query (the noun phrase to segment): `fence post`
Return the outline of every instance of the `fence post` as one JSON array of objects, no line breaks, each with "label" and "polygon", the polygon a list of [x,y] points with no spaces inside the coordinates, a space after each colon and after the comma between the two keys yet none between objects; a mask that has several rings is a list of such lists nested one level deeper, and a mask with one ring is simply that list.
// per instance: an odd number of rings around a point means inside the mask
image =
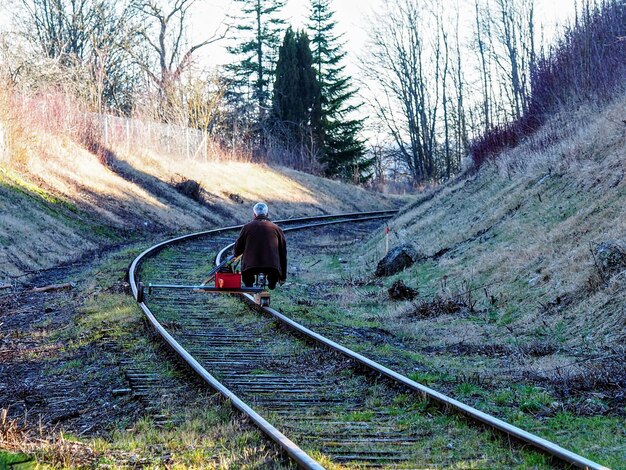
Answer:
[{"label": "fence post", "polygon": [[0,123],[0,161],[7,160],[8,162],[8,153],[9,155],[8,148],[7,139],[5,138],[5,134],[2,123]]},{"label": "fence post", "polygon": [[[165,126],[166,132],[167,130],[167,135],[166,139],[167,143],[167,150],[168,156],[171,155],[170,142],[170,130],[169,126]],[[161,129],[163,129],[163,125],[161,125]]]},{"label": "fence post", "polygon": [[108,148],[109,144],[109,130],[108,115],[105,114],[104,118],[105,118],[105,140],[105,144]]},{"label": "fence post", "polygon": [[190,158],[190,151],[189,132],[189,128],[185,128],[186,130],[185,135],[186,133],[186,159],[189,160]]}]

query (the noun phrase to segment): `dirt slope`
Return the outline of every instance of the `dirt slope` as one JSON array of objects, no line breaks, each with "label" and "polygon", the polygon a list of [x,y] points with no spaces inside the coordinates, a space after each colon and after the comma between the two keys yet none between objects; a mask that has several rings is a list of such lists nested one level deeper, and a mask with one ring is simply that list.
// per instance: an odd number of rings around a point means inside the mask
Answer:
[{"label": "dirt slope", "polygon": [[[121,244],[138,238],[208,229],[227,224],[240,223],[250,218],[251,206],[259,200],[269,202],[272,218],[285,218],[298,215],[312,215],[345,211],[383,209],[398,206],[400,201],[352,186],[287,169],[237,162],[203,163],[184,160],[174,161],[146,152],[129,154],[110,149],[104,154],[96,155],[70,139],[38,133],[22,144],[19,155],[12,155],[5,149],[0,161],[0,282],[7,282],[30,271],[51,267],[107,245]],[[174,189],[174,184],[189,179],[200,183],[202,188],[197,201]]]}]

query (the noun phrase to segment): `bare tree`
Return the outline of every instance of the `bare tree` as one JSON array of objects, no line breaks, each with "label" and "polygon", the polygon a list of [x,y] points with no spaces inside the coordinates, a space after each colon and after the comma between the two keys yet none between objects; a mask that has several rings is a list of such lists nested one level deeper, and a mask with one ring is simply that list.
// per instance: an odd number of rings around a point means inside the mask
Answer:
[{"label": "bare tree", "polygon": [[189,114],[188,125],[203,131],[208,134],[213,132],[218,125],[222,115],[221,111],[222,101],[226,90],[216,77],[205,78],[199,77],[192,77],[185,86],[185,95]]},{"label": "bare tree", "polygon": [[455,171],[461,168],[461,159],[466,156],[469,146],[469,138],[465,102],[466,102],[465,95],[466,83],[464,77],[464,70],[462,58],[463,54],[460,43],[460,37],[459,24],[460,16],[457,8],[457,12],[454,21],[455,26],[454,30],[455,50],[456,62],[453,66],[452,76],[453,88],[456,98],[456,115],[455,136],[454,138],[456,145],[455,153],[457,158]]},{"label": "bare tree", "polygon": [[479,58],[479,71],[481,79],[482,97],[482,110],[483,124],[482,131],[486,132],[492,127],[492,93],[491,91],[493,82],[491,74],[491,66],[489,61],[491,46],[491,23],[490,18],[484,17],[489,14],[489,10],[482,12],[479,4],[479,0],[475,0],[475,33],[476,45]]},{"label": "bare tree", "polygon": [[[519,119],[528,108],[528,99],[530,95],[531,75],[536,63],[535,50],[535,35],[534,0],[485,0],[482,5],[476,0],[475,4],[476,24],[476,43],[481,69],[481,77],[483,100],[484,132],[496,125],[495,119],[502,125],[512,119]],[[498,115],[494,117],[494,98],[491,94],[494,89],[500,89],[500,99]]]},{"label": "bare tree", "polygon": [[43,54],[52,59],[58,59],[67,64],[84,58],[90,42],[89,31],[94,23],[94,2],[90,0],[19,0],[18,7],[22,31],[35,47],[39,47]]},{"label": "bare tree", "polygon": [[189,17],[196,0],[176,0],[172,2],[153,0],[145,1],[135,0],[133,7],[144,26],[137,32],[141,41],[139,45],[135,45],[130,49],[139,65],[157,88],[162,113],[161,117],[166,120],[181,120],[177,113],[180,108],[181,99],[179,89],[181,75],[191,66],[193,55],[197,50],[225,37],[228,27],[223,27],[209,36],[189,46],[185,33]]},{"label": "bare tree", "polygon": [[68,68],[83,68],[91,77],[87,83],[82,83],[82,88],[88,91],[87,95],[95,109],[114,108],[127,113],[132,107],[132,95],[137,82],[130,59],[124,48],[130,33],[131,18],[127,3],[110,0],[14,0],[17,27],[33,51],[35,60],[39,57],[49,58],[56,66]]},{"label": "bare tree", "polygon": [[434,164],[436,147],[435,128],[438,114],[439,98],[438,94],[441,53],[440,37],[438,33],[433,44],[429,44],[426,34],[428,20],[423,17],[423,10],[416,0],[393,0],[385,4],[386,11],[378,15],[371,25],[371,41],[370,54],[365,60],[364,73],[379,90],[372,90],[374,110],[393,138],[413,178],[417,182],[434,177],[435,168]]},{"label": "bare tree", "polygon": [[386,11],[379,12],[370,22],[371,40],[368,55],[364,60],[365,86],[370,87],[371,104],[378,120],[383,123],[396,148],[395,152],[385,152],[385,159],[400,156],[414,183],[449,178],[459,170],[461,157],[465,155],[468,144],[464,91],[465,83],[459,34],[459,13],[445,11],[441,4],[430,0],[392,0],[386,4]]}]

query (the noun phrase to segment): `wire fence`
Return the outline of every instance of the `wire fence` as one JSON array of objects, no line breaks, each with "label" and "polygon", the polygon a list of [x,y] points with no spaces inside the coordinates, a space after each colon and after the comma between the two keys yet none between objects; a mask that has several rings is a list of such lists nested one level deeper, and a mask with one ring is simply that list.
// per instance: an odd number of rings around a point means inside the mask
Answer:
[{"label": "wire fence", "polygon": [[[81,111],[70,95],[59,92],[45,92],[31,95],[17,93],[10,97],[10,116],[6,117],[6,143],[2,144],[2,134],[0,134],[0,160],[3,147],[7,149],[4,153],[10,158],[17,137],[21,134],[22,141],[31,138],[23,135],[22,129],[28,133],[34,130],[52,135],[65,135],[89,148],[104,151],[134,153],[151,152],[172,161],[218,162],[222,161],[253,162],[282,165],[316,174],[321,173],[322,169],[317,157],[317,148],[304,142],[297,145],[290,144],[280,133],[276,135],[266,134],[263,139],[250,138],[245,129],[240,132],[232,131],[227,139],[217,138],[215,134],[197,129],[152,121]],[[0,113],[0,123],[3,117]]]},{"label": "wire fence", "polygon": [[90,113],[85,115],[89,122],[89,128],[98,132],[100,142],[107,147],[123,148],[129,151],[137,148],[150,151],[176,159],[204,161],[213,161],[225,159],[224,149],[215,142],[208,133],[197,129],[115,116]]},{"label": "wire fence", "polygon": [[[140,151],[154,152],[173,160],[218,161],[246,160],[246,153],[239,148],[233,150],[207,132],[197,129],[151,121],[94,113],[87,113],[77,109],[76,105],[67,95],[50,93],[45,95],[33,96],[14,96],[11,105],[13,114],[24,128],[57,134],[68,135],[80,142],[87,143],[97,142],[101,145],[115,151],[135,152]],[[13,135],[10,122],[4,133],[0,123],[0,159],[7,157]]]},{"label": "wire fence", "polygon": [[0,124],[0,162],[3,161],[7,161],[8,159],[8,139],[3,126],[1,122]]}]

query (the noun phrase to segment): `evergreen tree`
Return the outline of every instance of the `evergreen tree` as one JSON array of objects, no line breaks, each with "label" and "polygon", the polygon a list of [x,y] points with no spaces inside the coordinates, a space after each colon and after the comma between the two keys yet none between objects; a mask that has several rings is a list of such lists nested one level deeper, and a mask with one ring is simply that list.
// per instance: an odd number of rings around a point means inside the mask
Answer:
[{"label": "evergreen tree", "polygon": [[256,106],[259,120],[263,120],[268,105],[269,97],[268,85],[271,81],[274,71],[277,50],[280,42],[280,34],[286,22],[278,16],[286,0],[235,0],[235,2],[243,4],[241,8],[241,16],[236,19],[238,23],[234,26],[236,37],[240,42],[236,45],[228,47],[228,51],[241,59],[237,62],[229,65],[225,68],[232,74],[230,86],[235,98],[249,100]]},{"label": "evergreen tree", "polygon": [[311,0],[311,6],[308,26],[311,33],[312,52],[314,65],[321,92],[321,116],[323,151],[319,161],[325,166],[327,175],[348,179],[366,180],[373,160],[364,158],[365,148],[364,143],[358,136],[363,126],[363,120],[349,117],[361,106],[352,104],[356,91],[344,73],[345,66],[341,64],[346,54],[342,50],[341,38],[334,33],[336,23],[333,19],[334,12],[330,8],[330,0]]},{"label": "evergreen tree", "polygon": [[279,56],[276,68],[272,106],[274,120],[281,132],[288,141],[301,145],[306,144],[309,150],[316,150],[311,147],[311,134],[313,137],[313,146],[318,147],[318,137],[320,126],[320,90],[313,64],[313,60],[308,37],[305,32],[294,33],[292,29],[288,28],[279,51]]},{"label": "evergreen tree", "polygon": [[283,42],[280,48],[276,67],[272,106],[274,119],[284,123],[295,123],[303,113],[298,109],[299,99],[297,87],[298,71],[296,44],[295,34],[290,26],[285,33]]}]

